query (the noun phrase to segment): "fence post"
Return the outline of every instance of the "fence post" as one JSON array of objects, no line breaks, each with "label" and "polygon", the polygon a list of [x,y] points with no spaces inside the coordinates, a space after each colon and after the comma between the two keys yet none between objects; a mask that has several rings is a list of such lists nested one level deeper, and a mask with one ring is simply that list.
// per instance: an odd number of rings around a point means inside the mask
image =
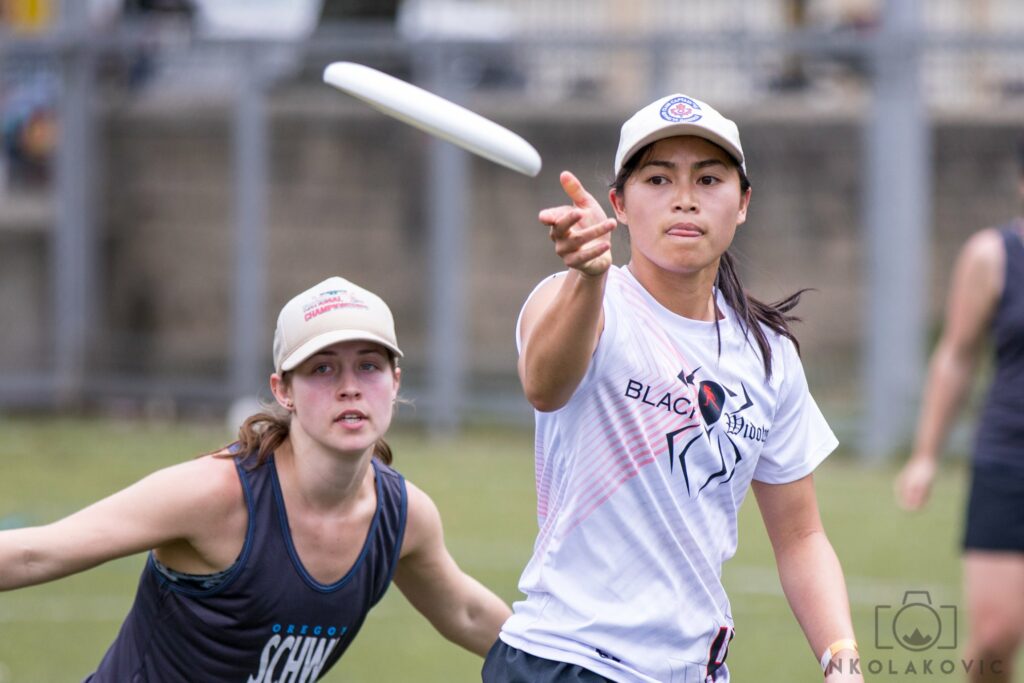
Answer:
[{"label": "fence post", "polygon": [[97,318],[96,291],[97,258],[95,212],[94,161],[96,157],[95,118],[92,95],[95,90],[95,57],[89,42],[85,3],[66,1],[61,6],[60,32],[68,38],[68,46],[60,55],[59,140],[56,152],[56,218],[52,244],[51,268],[54,330],[54,381],[56,406],[75,406],[83,397],[91,326],[95,327]]},{"label": "fence post", "polygon": [[871,100],[865,110],[866,122],[864,215],[866,222],[866,295],[863,326],[866,339],[862,371],[861,402],[863,410],[859,449],[863,460],[879,461],[894,453],[911,435],[923,374],[927,299],[925,295],[930,251],[929,227],[929,122],[921,88],[920,63],[922,41],[919,0],[885,0],[882,26],[874,41]]},{"label": "fence post", "polygon": [[[467,153],[452,144],[432,137],[429,143],[427,190],[429,224],[429,290],[430,296],[428,330],[428,425],[430,433],[436,436],[450,435],[461,427],[465,405],[467,355],[466,303],[467,293],[467,278],[466,219],[472,197],[469,191],[469,161]],[[429,55],[426,89],[457,102],[461,99],[462,83],[452,69],[443,46],[435,44]]]},{"label": "fence post", "polygon": [[236,400],[257,397],[267,371],[263,363],[269,345],[265,315],[267,295],[267,201],[268,131],[266,105],[266,78],[260,67],[259,46],[245,46],[238,67],[239,76],[232,122],[233,129],[234,215],[234,283],[232,297],[231,374],[231,392]]}]

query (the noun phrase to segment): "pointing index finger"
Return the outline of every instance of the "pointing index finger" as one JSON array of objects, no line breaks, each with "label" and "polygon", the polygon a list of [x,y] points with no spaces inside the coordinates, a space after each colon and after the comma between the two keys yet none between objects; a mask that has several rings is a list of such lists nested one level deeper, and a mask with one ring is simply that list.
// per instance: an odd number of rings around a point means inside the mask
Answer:
[{"label": "pointing index finger", "polygon": [[577,207],[584,207],[593,205],[596,201],[593,197],[582,185],[575,175],[568,171],[563,171],[560,175],[559,179],[564,191]]}]

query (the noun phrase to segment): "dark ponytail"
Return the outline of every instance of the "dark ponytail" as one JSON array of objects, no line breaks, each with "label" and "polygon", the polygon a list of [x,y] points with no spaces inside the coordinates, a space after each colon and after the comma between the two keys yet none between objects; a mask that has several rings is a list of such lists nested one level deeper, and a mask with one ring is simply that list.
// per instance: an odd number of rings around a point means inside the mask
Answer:
[{"label": "dark ponytail", "polygon": [[[802,289],[777,302],[766,304],[747,294],[739,279],[732,256],[727,250],[720,258],[717,280],[717,287],[724,300],[734,311],[744,335],[751,335],[762,356],[766,379],[770,379],[772,375],[772,350],[762,325],[792,341],[798,353],[800,349],[799,343],[791,329],[790,323],[799,322],[800,318],[788,314],[798,304],[802,295],[807,289]],[[721,338],[719,333],[718,346],[721,354]],[[716,330],[718,326],[718,316],[716,316]]]},{"label": "dark ponytail", "polygon": [[[762,325],[792,341],[798,353],[801,348],[789,324],[801,321],[798,317],[789,315],[790,311],[797,306],[803,293],[809,290],[804,288],[777,302],[766,304],[747,294],[741,283],[731,254],[727,250],[720,257],[716,285],[724,300],[735,312],[741,329],[745,336],[751,335],[762,357],[766,378],[770,379],[772,375],[772,349]],[[639,150],[625,162],[611,186],[619,196],[623,196],[626,182],[648,157],[655,144],[651,143]],[[739,175],[741,195],[752,186],[743,168],[734,157],[722,148],[734,163]],[[716,315],[715,325],[718,333],[718,351],[721,355],[721,339],[718,321],[720,316]],[[716,314],[720,313],[716,299],[715,304]]]}]

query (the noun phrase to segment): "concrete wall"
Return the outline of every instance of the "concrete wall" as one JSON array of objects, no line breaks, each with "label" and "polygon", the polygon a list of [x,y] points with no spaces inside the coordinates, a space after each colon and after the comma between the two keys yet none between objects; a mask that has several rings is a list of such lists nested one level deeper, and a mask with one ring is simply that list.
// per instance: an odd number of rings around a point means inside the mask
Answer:
[{"label": "concrete wall", "polygon": [[[92,366],[99,372],[125,372],[153,376],[227,376],[229,346],[233,191],[228,109],[138,105],[108,112],[103,126],[102,197],[103,310],[97,324]],[[269,207],[271,264],[266,340],[267,351],[277,310],[289,296],[330,274],[341,274],[380,293],[395,310],[410,383],[421,381],[426,358],[428,286],[425,213],[428,137],[359,105],[294,90],[277,94],[273,102]],[[856,360],[864,323],[861,206],[862,135],[860,122],[850,115],[730,110],[742,129],[754,194],[750,215],[733,248],[748,290],[769,301],[802,287],[815,287],[798,310],[806,321],[798,328],[811,378],[827,399],[849,400],[857,378]],[[561,168],[573,169],[598,196],[605,197],[619,124],[629,112],[566,107],[536,112],[505,103],[477,108],[534,142],[546,164],[538,179],[529,179],[475,157],[471,161],[472,194],[466,263],[451,263],[468,274],[470,364],[474,385],[515,389],[513,323],[522,302],[537,281],[561,266],[535,216],[541,207],[563,202],[556,175]],[[1024,134],[1019,116],[1002,119],[936,121],[934,136],[934,232],[930,309],[939,316],[955,251],[972,230],[1002,221],[1018,208],[1012,144]],[[36,261],[35,268],[4,268],[0,304],[5,319],[24,321],[0,329],[0,345],[15,352],[1,362],[7,368],[45,364],[46,332],[35,311],[45,310],[44,250],[22,244],[3,251]],[[616,260],[624,264],[627,245],[619,239]],[[24,304],[34,295],[44,306]]]}]

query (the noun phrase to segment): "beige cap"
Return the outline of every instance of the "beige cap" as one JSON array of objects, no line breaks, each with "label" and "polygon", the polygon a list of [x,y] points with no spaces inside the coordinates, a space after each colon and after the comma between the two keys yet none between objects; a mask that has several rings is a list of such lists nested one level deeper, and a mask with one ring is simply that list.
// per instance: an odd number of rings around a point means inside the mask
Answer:
[{"label": "beige cap", "polygon": [[399,357],[403,355],[397,344],[393,316],[387,304],[377,295],[340,277],[331,277],[291,299],[282,309],[279,315],[273,343],[274,366],[277,373],[291,370],[318,351],[330,345],[344,341],[363,340],[375,342],[387,348]]},{"label": "beige cap", "polygon": [[614,174],[618,175],[623,165],[630,157],[647,144],[669,137],[691,135],[704,138],[720,146],[733,156],[746,173],[745,161],[736,124],[723,116],[708,104],[681,94],[674,94],[662,98],[644,107],[623,124],[614,164]]}]

